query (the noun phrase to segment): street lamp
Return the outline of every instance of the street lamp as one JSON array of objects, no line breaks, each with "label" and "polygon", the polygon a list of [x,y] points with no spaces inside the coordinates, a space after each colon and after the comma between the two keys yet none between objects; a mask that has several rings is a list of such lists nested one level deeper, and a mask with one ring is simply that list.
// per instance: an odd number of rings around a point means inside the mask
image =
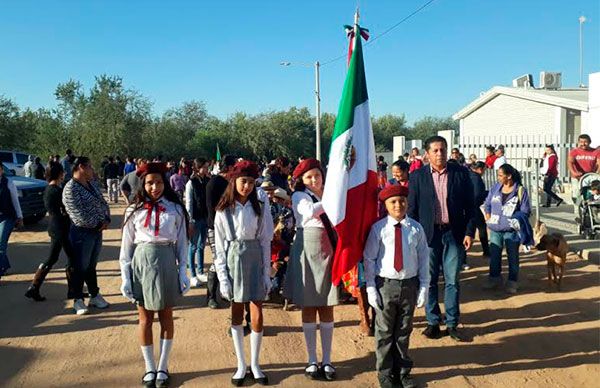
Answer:
[{"label": "street lamp", "polygon": [[309,63],[303,62],[294,62],[282,61],[279,65],[288,67],[286,66],[296,65],[304,67],[310,67],[314,66],[315,70],[315,98],[316,110],[315,114],[316,118],[316,159],[320,161],[321,159],[321,140],[320,117],[320,104],[321,100],[320,95],[320,65],[319,61],[315,61],[314,65]]},{"label": "street lamp", "polygon": [[579,36],[580,66],[580,88],[584,87],[583,78],[583,24],[586,20],[585,15],[584,17],[583,15],[579,17]]}]

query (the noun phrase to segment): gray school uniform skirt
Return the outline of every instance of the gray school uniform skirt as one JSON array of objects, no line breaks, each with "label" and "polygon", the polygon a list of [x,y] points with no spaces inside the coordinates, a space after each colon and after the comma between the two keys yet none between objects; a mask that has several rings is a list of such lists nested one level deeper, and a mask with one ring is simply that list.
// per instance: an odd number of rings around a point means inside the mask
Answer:
[{"label": "gray school uniform skirt", "polygon": [[228,242],[227,255],[227,263],[228,271],[233,290],[233,302],[242,303],[253,301],[263,301],[266,296],[266,291],[263,278],[264,270],[264,265],[262,252],[262,248],[258,239],[250,240],[236,240]]},{"label": "gray school uniform skirt", "polygon": [[147,310],[156,311],[160,311],[167,307],[174,307],[180,301],[181,295],[181,291],[179,283],[179,277],[174,245],[168,244],[143,243],[136,246],[132,262],[132,287],[133,295],[138,304]]},{"label": "gray school uniform skirt", "polygon": [[338,305],[339,300],[339,292],[338,287],[332,285],[331,277],[334,253],[325,228],[310,227],[312,228],[298,228],[292,247],[284,287],[284,296],[300,307],[317,307]]}]

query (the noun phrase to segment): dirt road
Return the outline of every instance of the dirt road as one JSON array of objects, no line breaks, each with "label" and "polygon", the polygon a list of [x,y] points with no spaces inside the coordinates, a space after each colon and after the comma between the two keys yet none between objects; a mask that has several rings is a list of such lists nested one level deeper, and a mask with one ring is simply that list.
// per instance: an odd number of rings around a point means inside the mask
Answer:
[{"label": "dirt road", "polygon": [[[570,255],[562,292],[550,291],[546,285],[545,262],[540,252],[522,256],[520,291],[514,296],[481,290],[487,270],[487,260],[481,258],[477,245],[470,259],[473,268],[461,274],[461,330],[467,342],[457,343],[446,337],[439,340],[428,340],[420,334],[425,325],[422,309],[417,311],[411,344],[415,378],[423,385],[445,387],[595,387],[600,377],[599,267]],[[106,311],[91,310],[90,315],[80,317],[73,314],[70,301],[65,301],[64,257],[49,275],[41,293],[49,299],[41,304],[26,300],[23,295],[40,260],[47,255],[49,246],[45,220],[35,227],[13,233],[8,250],[13,269],[0,283],[0,386],[15,387],[131,387],[138,386],[143,372],[143,363],[136,337],[136,314],[134,308],[119,293],[120,280],[118,261],[121,217],[114,216],[111,229],[106,232],[98,270],[100,290],[112,306]],[[357,306],[346,305],[336,308],[336,329],[334,334],[333,359],[338,371],[339,381],[309,383],[302,374],[306,358],[299,311],[284,312],[278,305],[267,305],[265,313],[265,333],[261,361],[273,385],[289,387],[323,386],[336,387],[376,387],[374,339],[358,334]],[[170,366],[174,387],[227,387],[236,364],[231,338],[227,336],[229,310],[211,310],[206,307],[206,289],[200,288],[191,291],[176,312],[175,337]],[[113,215],[123,212],[123,207],[112,207]]]}]

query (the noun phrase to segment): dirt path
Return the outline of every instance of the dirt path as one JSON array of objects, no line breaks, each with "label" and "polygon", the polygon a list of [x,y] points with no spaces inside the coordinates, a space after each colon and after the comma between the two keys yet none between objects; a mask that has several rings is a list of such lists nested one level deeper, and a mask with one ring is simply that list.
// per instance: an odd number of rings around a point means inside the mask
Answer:
[{"label": "dirt path", "polygon": [[[568,264],[562,292],[548,292],[545,280],[545,262],[540,253],[523,256],[521,268],[521,291],[515,296],[480,290],[486,273],[487,260],[480,257],[477,248],[470,259],[473,269],[462,273],[461,290],[462,331],[468,341],[458,344],[447,338],[428,340],[420,334],[425,325],[422,308],[417,313],[411,344],[415,378],[423,385],[446,387],[544,386],[563,387],[595,387],[600,376],[599,272],[597,266],[572,256]],[[64,257],[50,274],[42,290],[48,301],[41,303],[29,302],[23,296],[35,268],[48,251],[48,239],[44,221],[33,228],[13,233],[9,246],[9,255],[13,268],[0,284],[0,386],[17,387],[77,387],[81,386],[128,387],[138,386],[143,370],[143,363],[136,337],[136,312],[119,294],[120,279],[117,259],[120,241],[120,217],[114,217],[112,228],[106,233],[98,271],[100,289],[112,306],[104,311],[92,310],[90,315],[79,317],[72,313],[70,300],[65,302]],[[309,383],[302,374],[306,358],[299,311],[284,312],[278,305],[268,305],[265,312],[265,333],[261,361],[273,384],[288,387],[324,386],[335,387],[376,387],[374,340],[357,333],[357,306],[347,305],[336,308],[336,329],[334,335],[333,358],[340,379],[334,383]],[[227,387],[236,363],[231,340],[227,335],[229,310],[206,309],[206,289],[192,289],[176,312],[176,332],[170,366],[174,386],[199,387]],[[112,214],[119,214],[123,209],[115,206]]]}]

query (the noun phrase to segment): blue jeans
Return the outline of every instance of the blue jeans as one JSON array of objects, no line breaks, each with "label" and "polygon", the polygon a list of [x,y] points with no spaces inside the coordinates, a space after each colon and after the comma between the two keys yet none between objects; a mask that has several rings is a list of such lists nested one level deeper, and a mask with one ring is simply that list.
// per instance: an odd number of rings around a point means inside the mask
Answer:
[{"label": "blue jeans", "polygon": [[[204,219],[190,221],[194,224],[194,233],[190,240],[188,252],[188,264],[192,276],[203,273],[204,261],[204,251],[207,235],[207,220]],[[198,260],[196,262],[196,256]]]},{"label": "blue jeans", "polygon": [[490,238],[490,267],[489,274],[490,278],[499,278],[501,275],[501,261],[503,246],[505,246],[508,258],[508,263],[509,271],[508,280],[516,282],[518,280],[519,264],[519,251],[520,239],[518,234],[515,230],[502,232],[491,231]]},{"label": "blue jeans", "polygon": [[450,328],[457,327],[460,315],[459,302],[459,276],[461,264],[461,255],[460,251],[465,249],[452,235],[451,231],[443,232],[436,230],[433,238],[430,244],[430,272],[431,278],[428,299],[426,306],[426,318],[429,325],[439,325],[441,321],[441,312],[438,300],[438,280],[440,272],[440,267],[442,267],[445,281],[444,302],[446,319],[445,320],[446,326]]},{"label": "blue jeans", "polygon": [[87,286],[88,291],[91,297],[95,297],[99,292],[97,281],[96,267],[99,255],[102,245],[102,232],[94,229],[83,228],[71,225],[69,236],[72,246],[74,259],[73,262],[73,299],[83,299],[83,287],[84,281]]},{"label": "blue jeans", "polygon": [[11,234],[14,228],[16,219],[0,216],[0,276],[3,276],[5,274],[6,270],[10,268],[9,260],[7,255],[8,241]]}]

